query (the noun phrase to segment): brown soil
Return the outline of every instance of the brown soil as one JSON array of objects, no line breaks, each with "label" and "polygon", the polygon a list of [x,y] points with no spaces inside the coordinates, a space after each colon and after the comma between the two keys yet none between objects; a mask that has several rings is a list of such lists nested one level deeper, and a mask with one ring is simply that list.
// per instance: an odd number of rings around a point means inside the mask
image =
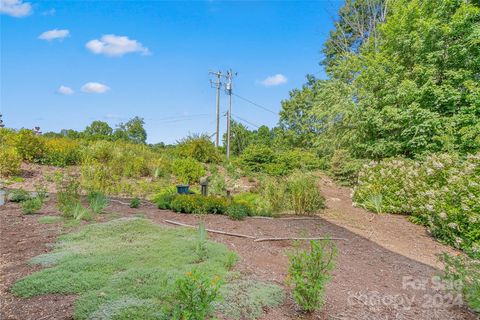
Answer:
[{"label": "brown soil", "polygon": [[[326,293],[326,303],[322,312],[307,316],[299,312],[291,297],[287,298],[283,306],[273,310],[268,310],[263,319],[456,319],[477,319],[476,315],[465,307],[456,305],[448,294],[435,287],[432,277],[439,273],[435,255],[444,251],[453,251],[430,238],[424,228],[411,224],[405,217],[390,215],[374,215],[351,206],[350,189],[335,186],[326,177],[320,181],[322,191],[327,198],[327,209],[314,220],[288,220],[249,218],[243,221],[233,221],[224,216],[208,215],[203,218],[208,228],[245,234],[257,237],[302,236],[314,236],[329,235],[348,239],[345,241],[336,241],[338,252],[336,267]],[[48,250],[48,245],[63,231],[59,226],[37,224],[38,215],[28,216],[23,215],[17,204],[9,204],[0,208],[1,254],[1,300],[0,319],[71,319],[75,296],[49,295],[27,299],[20,299],[10,294],[8,290],[16,280],[37,269],[27,265],[29,259]],[[210,235],[213,240],[224,243],[242,257],[235,269],[247,276],[262,280],[272,281],[283,286],[288,266],[287,252],[292,249],[292,241],[261,242],[215,234]],[[124,216],[141,214],[159,224],[165,224],[165,218],[189,224],[196,224],[199,218],[193,215],[177,214],[169,211],[159,210],[150,204],[144,204],[138,209],[132,209],[118,202],[112,202],[108,211],[118,213]],[[57,214],[51,199],[40,215]],[[108,219],[104,214],[100,219]]]}]

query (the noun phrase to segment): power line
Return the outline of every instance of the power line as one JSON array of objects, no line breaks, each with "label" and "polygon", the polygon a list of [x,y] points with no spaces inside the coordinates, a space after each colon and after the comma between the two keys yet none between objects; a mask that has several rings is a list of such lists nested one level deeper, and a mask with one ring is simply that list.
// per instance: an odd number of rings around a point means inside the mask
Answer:
[{"label": "power line", "polygon": [[258,130],[260,127],[260,126],[249,121],[245,119],[238,116],[239,115],[232,114],[233,117],[236,118],[241,121],[252,126],[256,127]]},{"label": "power line", "polygon": [[235,96],[257,107],[271,113],[276,115],[278,113],[274,111],[257,103],[252,101],[248,99],[238,95],[239,94],[231,93]]}]

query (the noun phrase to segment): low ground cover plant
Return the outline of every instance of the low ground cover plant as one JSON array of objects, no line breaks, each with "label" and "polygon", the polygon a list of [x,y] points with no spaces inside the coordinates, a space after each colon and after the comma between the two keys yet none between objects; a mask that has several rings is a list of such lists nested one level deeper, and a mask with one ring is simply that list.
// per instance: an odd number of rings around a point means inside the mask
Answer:
[{"label": "low ground cover plant", "polygon": [[427,226],[433,236],[446,243],[461,249],[473,257],[479,258],[480,254],[480,155],[472,155],[462,160],[457,155],[441,154],[426,157],[423,161],[417,161],[406,159],[389,159],[378,162],[373,162],[360,171],[358,186],[355,187],[353,197],[356,205],[378,212],[411,214],[413,221]]},{"label": "low ground cover plant", "polygon": [[326,285],[330,280],[330,273],[334,267],[334,261],[336,254],[336,248],[334,244],[331,240],[323,241],[311,241],[309,250],[296,249],[298,250],[289,254],[288,282],[292,287],[292,295],[297,304],[306,312],[311,312],[321,309],[323,305]]},{"label": "low ground cover plant", "polygon": [[131,208],[139,208],[140,204],[141,203],[139,198],[137,197],[134,198],[130,201],[129,206]]},{"label": "low ground cover plant", "polygon": [[21,207],[24,214],[32,214],[36,213],[41,209],[43,205],[43,200],[39,197],[34,197],[32,198],[31,198],[21,202]]},{"label": "low ground cover plant", "polygon": [[8,196],[8,200],[12,202],[22,202],[27,200],[30,199],[30,194],[26,191],[24,189],[20,188],[21,189],[17,189],[9,191]]}]

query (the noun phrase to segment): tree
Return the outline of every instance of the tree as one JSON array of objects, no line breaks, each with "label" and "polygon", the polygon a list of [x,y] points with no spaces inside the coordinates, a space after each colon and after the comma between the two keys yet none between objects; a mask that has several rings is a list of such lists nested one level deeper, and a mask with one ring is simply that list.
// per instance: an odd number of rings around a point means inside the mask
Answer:
[{"label": "tree", "polygon": [[139,144],[146,144],[147,134],[144,128],[145,123],[143,118],[137,116],[124,123],[120,123],[114,133],[115,139],[124,140]]},{"label": "tree", "polygon": [[84,131],[84,133],[85,137],[89,138],[98,139],[107,139],[112,135],[113,131],[113,130],[109,125],[108,123],[101,121],[97,120],[92,122],[89,126],[88,125]]},{"label": "tree", "polygon": [[[231,132],[230,143],[231,141],[230,147],[230,151],[232,155],[240,155],[244,150],[252,141],[252,132],[242,124],[233,120],[232,119],[230,128]],[[227,138],[226,132],[223,136],[223,145],[226,146]]]}]

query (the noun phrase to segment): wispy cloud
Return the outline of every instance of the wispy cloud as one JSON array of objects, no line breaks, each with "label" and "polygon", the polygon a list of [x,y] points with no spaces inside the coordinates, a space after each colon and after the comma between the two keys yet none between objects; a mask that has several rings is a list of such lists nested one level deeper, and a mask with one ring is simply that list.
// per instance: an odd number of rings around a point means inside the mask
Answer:
[{"label": "wispy cloud", "polygon": [[149,48],[144,47],[139,41],[130,39],[126,36],[118,36],[111,34],[108,35],[103,35],[100,40],[96,39],[90,41],[86,43],[86,48],[95,54],[102,54],[108,56],[115,57],[119,57],[125,54],[138,52],[145,56],[150,54]]},{"label": "wispy cloud", "polygon": [[26,2],[24,4],[23,0],[0,0],[0,13],[3,14],[9,15],[15,17],[24,17],[30,15],[32,12],[32,7],[30,3]]},{"label": "wispy cloud", "polygon": [[275,74],[277,75],[270,76],[261,81],[260,82],[261,85],[268,87],[281,85],[287,83],[288,79],[284,75],[280,74]]},{"label": "wispy cloud", "polygon": [[69,87],[62,85],[57,89],[57,93],[63,95],[72,95],[74,92],[74,90]]},{"label": "wispy cloud", "polygon": [[85,84],[81,87],[81,89],[82,91],[88,93],[96,93],[98,94],[107,92],[110,89],[107,85],[95,82],[89,82]]},{"label": "wispy cloud", "polygon": [[56,10],[57,9],[53,8],[49,10],[47,10],[42,12],[41,14],[45,16],[54,16],[56,14]]},{"label": "wispy cloud", "polygon": [[44,40],[51,41],[57,39],[64,39],[64,38],[69,36],[69,30],[65,29],[60,29],[62,30],[57,29],[53,29],[42,33],[38,38]]}]

